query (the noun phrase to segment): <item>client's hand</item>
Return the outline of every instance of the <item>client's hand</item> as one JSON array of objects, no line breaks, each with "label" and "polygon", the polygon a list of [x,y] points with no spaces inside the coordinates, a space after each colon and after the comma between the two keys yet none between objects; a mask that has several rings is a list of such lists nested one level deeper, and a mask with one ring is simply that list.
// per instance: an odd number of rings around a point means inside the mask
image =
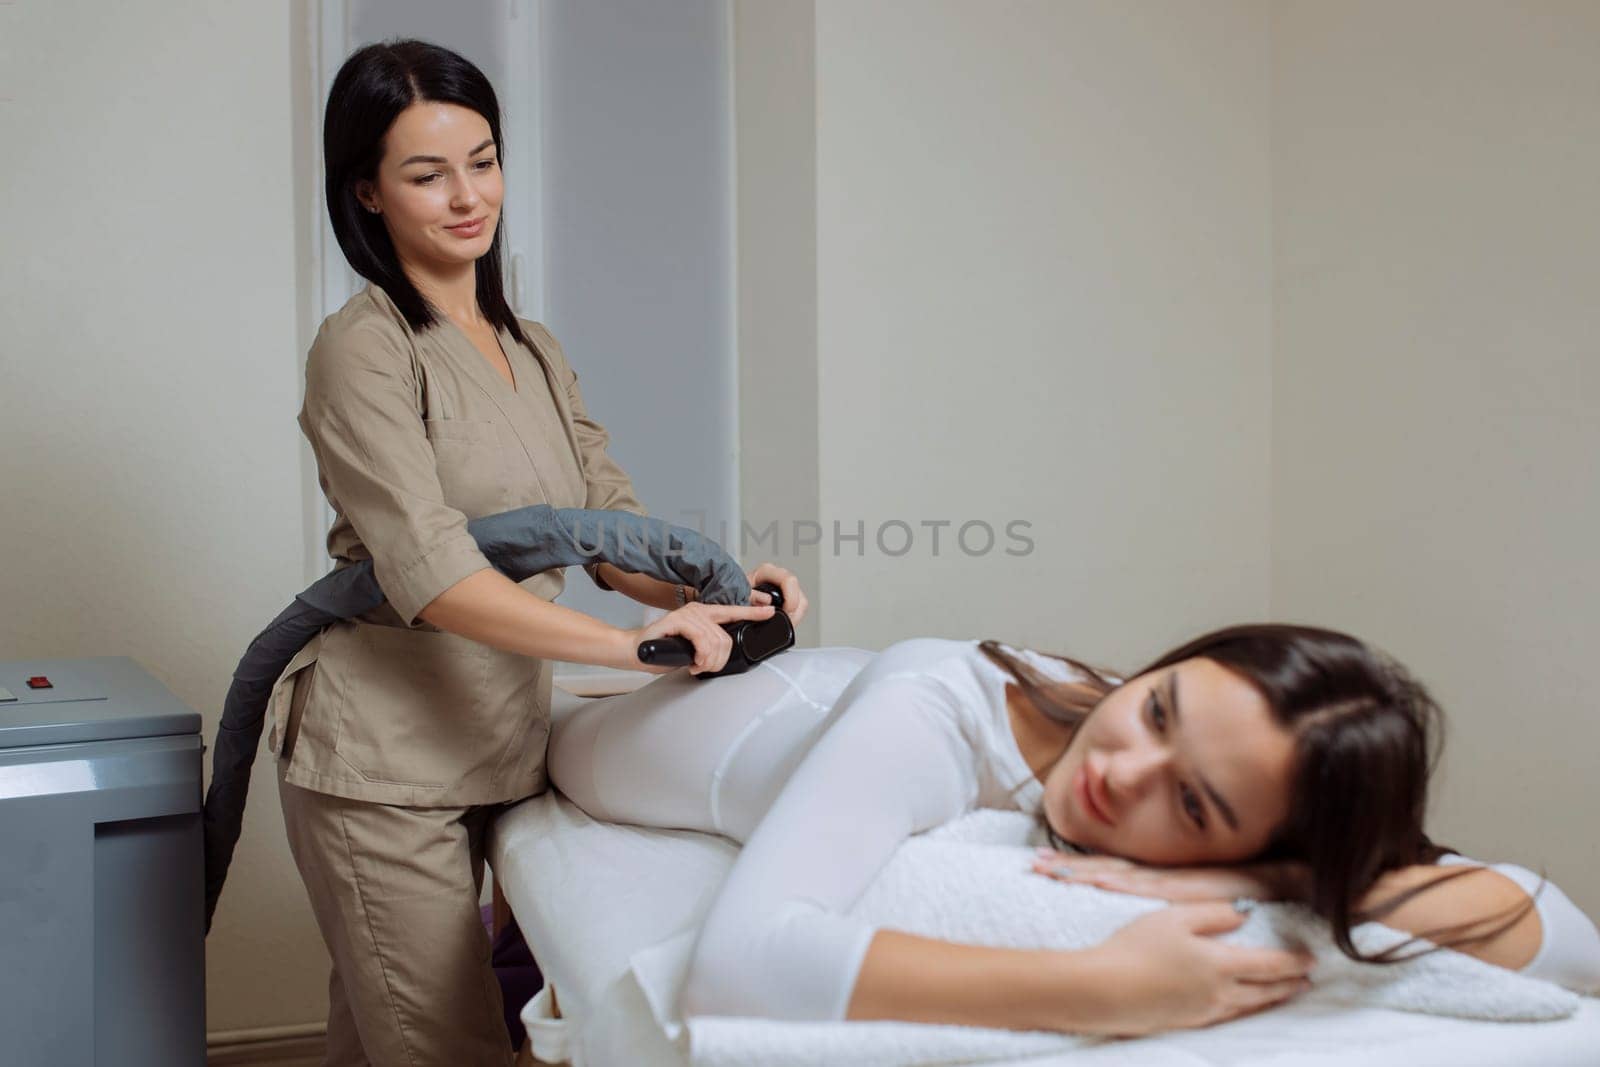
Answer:
[{"label": "client's hand", "polygon": [[1308,973],[1315,959],[1310,952],[1239,946],[1220,942],[1209,936],[1236,928],[1245,917],[1226,903],[1176,904],[1135,920],[1088,952],[1105,978],[1104,1028],[1095,1031],[1120,1036],[1137,1036],[1165,1029],[1205,1026],[1277,1005],[1310,988]]},{"label": "client's hand", "polygon": [[1261,900],[1298,899],[1303,865],[1288,863],[1255,863],[1232,866],[1167,867],[1146,866],[1119,857],[1099,855],[1083,856],[1040,848],[1036,854],[1033,871],[1064,882],[1093,885],[1106,890],[1175,901],[1229,900],[1240,897]]},{"label": "client's hand", "polygon": [[808,601],[802,590],[797,577],[792,572],[767,561],[748,573],[748,579],[752,587],[752,604],[770,604],[770,596],[765,592],[753,588],[760,583],[769,582],[778,586],[783,596],[784,610],[793,624],[799,624],[807,611]]}]

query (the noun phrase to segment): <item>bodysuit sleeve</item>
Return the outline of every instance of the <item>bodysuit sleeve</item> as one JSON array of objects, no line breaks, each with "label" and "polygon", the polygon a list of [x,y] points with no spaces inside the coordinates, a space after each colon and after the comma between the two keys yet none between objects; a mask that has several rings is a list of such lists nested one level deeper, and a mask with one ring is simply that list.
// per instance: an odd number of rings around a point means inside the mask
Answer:
[{"label": "bodysuit sleeve", "polygon": [[348,519],[372,559],[376,579],[390,603],[409,627],[427,604],[459,580],[490,566],[467,529],[465,514],[445,503],[434,454],[419,412],[420,388],[405,340],[380,323],[361,323],[334,330],[324,325],[308,353],[304,402],[299,422],[314,452],[323,488],[331,504]]},{"label": "bodysuit sleeve", "polygon": [[890,649],[859,675],[838,699],[837,718],[802,762],[749,838],[710,909],[699,937],[679,1006],[685,1015],[750,1015],[793,1020],[843,1019],[874,928],[845,914],[907,837],[945,822],[968,809],[977,796],[976,758],[951,711],[952,694],[937,681],[914,672],[878,671],[873,668],[893,665]]},{"label": "bodysuit sleeve", "polygon": [[1534,898],[1542,929],[1541,948],[1519,973],[1553,982],[1580,993],[1600,996],[1600,933],[1593,922],[1552,882],[1546,881],[1541,889],[1539,875],[1523,867],[1507,863],[1486,864],[1458,854],[1445,854],[1437,861],[1441,865],[1487,866],[1508,878],[1531,896],[1538,890]]}]

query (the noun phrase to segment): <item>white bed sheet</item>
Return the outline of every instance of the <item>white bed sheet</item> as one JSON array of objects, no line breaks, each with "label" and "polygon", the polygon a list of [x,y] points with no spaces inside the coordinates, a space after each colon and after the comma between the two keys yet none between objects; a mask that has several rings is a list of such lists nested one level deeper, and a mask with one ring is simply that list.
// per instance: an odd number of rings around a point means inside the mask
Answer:
[{"label": "white bed sheet", "polygon": [[[494,873],[548,981],[554,984],[565,1019],[574,1067],[686,1067],[687,1060],[659,1029],[629,968],[632,955],[699,921],[737,851],[732,841],[699,833],[653,830],[596,822],[554,791],[517,805],[500,818],[491,836],[489,854]],[[1529,1063],[1559,1067],[1600,1065],[1600,1000],[1585,997],[1580,1011],[1570,1019],[1544,1023],[1506,1024],[1444,1018],[1373,1009],[1337,1011],[1292,1005],[1202,1030],[1188,1030],[1026,1061],[1027,1067],[1097,1067],[1135,1063],[1159,1067],[1333,1067],[1356,1063],[1378,1067],[1469,1067]],[[568,711],[577,698],[567,697],[557,714]]]}]

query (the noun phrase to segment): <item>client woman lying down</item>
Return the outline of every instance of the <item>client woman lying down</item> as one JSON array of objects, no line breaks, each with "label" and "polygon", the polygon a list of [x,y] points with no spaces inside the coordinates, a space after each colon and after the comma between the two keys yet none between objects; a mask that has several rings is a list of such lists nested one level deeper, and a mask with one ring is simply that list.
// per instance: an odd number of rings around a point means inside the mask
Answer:
[{"label": "client woman lying down", "polygon": [[[796,649],[741,675],[700,682],[679,671],[581,709],[557,728],[549,752],[551,781],[589,814],[602,820],[721,833],[744,844],[702,927],[680,1006],[685,1015],[752,1015],[790,1019],[891,1019],[1123,1035],[1210,1024],[1282,1002],[1306,988],[1309,954],[1228,944],[1211,937],[1243,922],[1228,898],[1300,899],[1329,921],[1340,948],[1359,959],[1349,929],[1369,918],[1491,962],[1579,989],[1600,988],[1600,933],[1558,889],[1511,865],[1444,864],[1422,828],[1441,712],[1403,667],[1346,634],[1295,625],[1246,625],[1209,633],[1167,653],[1125,681],[1077,661],[986,642],[914,638],[875,654],[852,648]],[[1041,856],[1040,873],[1179,901],[1132,922],[1095,948],[1072,952],[1011,950],[956,944],[868,926],[845,914],[905,839],[980,807],[1036,812],[1063,853]]]}]

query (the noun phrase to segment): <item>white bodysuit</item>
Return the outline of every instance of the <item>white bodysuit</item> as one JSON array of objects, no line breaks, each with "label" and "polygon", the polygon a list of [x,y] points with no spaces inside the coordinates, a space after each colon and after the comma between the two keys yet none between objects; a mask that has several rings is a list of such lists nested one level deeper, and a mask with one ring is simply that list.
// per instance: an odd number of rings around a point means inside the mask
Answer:
[{"label": "white bodysuit", "polygon": [[[739,675],[702,681],[674,671],[629,694],[596,700],[555,727],[548,756],[551,780],[592,817],[610,821],[720,833],[744,844],[706,917],[683,994],[684,1015],[748,1015],[797,1020],[842,1020],[875,929],[845,914],[905,839],[980,807],[1039,812],[1043,789],[1016,746],[1003,691],[1009,675],[968,640],[921,638],[899,642],[879,654],[851,648],[794,649]],[[1548,882],[1536,899],[1544,933],[1543,947],[1522,972],[1579,989],[1600,989],[1600,933],[1560,890]],[[1053,680],[1082,678],[1069,664],[1028,650],[1011,649]],[[1531,893],[1539,879],[1521,866],[1493,865]]]}]

